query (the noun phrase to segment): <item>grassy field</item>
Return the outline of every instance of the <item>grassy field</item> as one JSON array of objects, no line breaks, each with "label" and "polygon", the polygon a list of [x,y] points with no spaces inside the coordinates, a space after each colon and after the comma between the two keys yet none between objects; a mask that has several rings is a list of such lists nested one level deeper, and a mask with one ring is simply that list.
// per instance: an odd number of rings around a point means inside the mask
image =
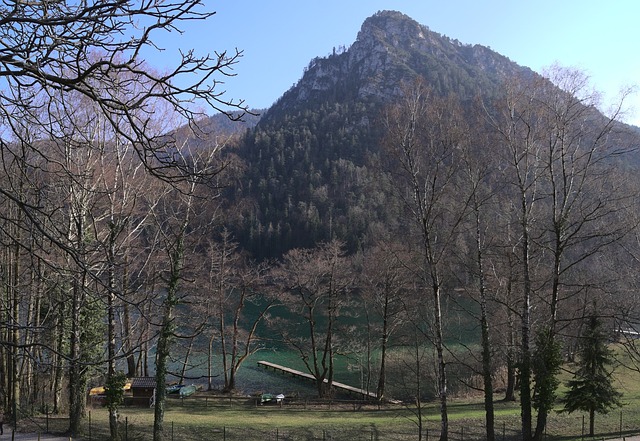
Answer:
[{"label": "grassy field", "polygon": [[[417,440],[417,421],[415,405],[411,403],[378,405],[352,401],[321,402],[312,398],[313,388],[299,380],[252,366],[244,373],[250,377],[253,369],[261,369],[252,373],[263,380],[263,376],[272,376],[273,384],[290,389],[264,390],[268,392],[283,392],[289,396],[293,390],[298,397],[283,405],[259,406],[255,395],[230,397],[208,392],[201,392],[183,400],[170,398],[167,402],[164,429],[167,440],[195,441],[200,440],[343,440],[347,441],[366,440]],[[619,367],[615,375],[617,388],[623,393],[624,406],[608,415],[596,415],[597,440],[640,434],[640,373]],[[450,440],[484,440],[484,410],[481,396],[468,394],[463,397],[451,397],[449,402]],[[561,412],[559,406],[549,415],[546,440],[582,440],[588,425],[588,417],[578,413],[569,415]],[[153,409],[136,407],[121,407],[120,414],[122,439],[140,441],[152,439]],[[519,440],[520,412],[519,403],[497,401],[495,405],[496,434],[498,440]],[[106,409],[99,407],[89,409],[83,430],[85,440],[108,440],[108,422]],[[20,421],[19,431],[46,432],[61,433],[68,427],[66,418],[46,418],[37,416]],[[423,440],[435,440],[439,435],[439,409],[437,401],[423,404]],[[566,371],[562,375],[562,384],[570,377]],[[562,396],[564,391],[562,386],[557,395]]]},{"label": "grassy field", "polygon": [[[416,407],[405,405],[364,405],[360,403],[343,401],[327,403],[301,399],[281,406],[258,406],[254,398],[230,398],[201,393],[183,400],[173,399],[168,401],[164,429],[168,440],[194,441],[199,440],[346,440],[417,440]],[[452,399],[449,410],[451,440],[484,440],[484,411],[479,397],[475,399]],[[630,393],[625,400],[625,407],[608,415],[596,417],[597,440],[640,433],[640,400],[634,379],[634,390],[625,390]],[[152,440],[153,410],[148,408],[125,407],[120,410],[122,440]],[[582,440],[583,416],[578,414],[568,415],[554,411],[550,416],[547,440]],[[518,440],[519,408],[517,403],[496,402],[496,424],[497,440]],[[106,409],[98,407],[90,409],[85,421],[83,440],[108,440],[108,423]],[[436,403],[427,403],[424,407],[424,439],[437,439],[439,432],[439,410]],[[48,420],[49,432],[60,432],[66,428],[66,418]],[[31,431],[44,431],[45,421],[38,417],[39,428],[32,426]],[[29,421],[22,421],[20,430],[29,430]]]},{"label": "grassy field", "polygon": [[[203,393],[196,397],[183,400],[169,400],[165,417],[165,431],[167,439],[188,441],[203,440],[329,440],[408,440],[417,438],[415,410],[402,405],[364,405],[354,402],[344,402],[323,403],[301,400],[281,406],[257,406],[254,399],[233,399],[207,396]],[[482,439],[482,428],[476,419],[483,419],[482,407],[474,402],[457,402],[452,404],[450,411],[452,439]],[[123,439],[136,440],[150,440],[154,414],[151,408],[122,408],[120,414]],[[105,408],[90,409],[84,429],[84,439],[103,440],[108,438],[108,417]],[[513,403],[497,403],[497,420],[504,423],[507,439],[516,434],[511,427],[518,424],[518,407]],[[439,411],[435,403],[429,403],[425,406],[424,433],[434,440],[439,435]],[[64,430],[66,419],[49,420],[50,432]]]}]

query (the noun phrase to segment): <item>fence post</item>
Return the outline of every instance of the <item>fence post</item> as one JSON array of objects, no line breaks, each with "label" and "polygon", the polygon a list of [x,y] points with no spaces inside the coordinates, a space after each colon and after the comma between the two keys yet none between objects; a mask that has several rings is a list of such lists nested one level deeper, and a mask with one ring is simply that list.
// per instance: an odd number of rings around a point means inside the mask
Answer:
[{"label": "fence post", "polygon": [[620,438],[623,438],[623,415],[621,410],[620,413],[620,422],[619,426]]},{"label": "fence post", "polygon": [[125,441],[128,441],[128,416],[126,416],[125,419]]},{"label": "fence post", "polygon": [[174,441],[174,423],[172,420],[171,425],[171,440]]},{"label": "fence post", "polygon": [[461,441],[464,441],[464,426],[462,426],[461,429]]},{"label": "fence post", "polygon": [[506,431],[506,424],[507,423],[503,422],[502,429],[502,440],[505,441]]},{"label": "fence post", "polygon": [[[89,441],[93,440],[92,439],[92,424],[91,411],[89,411],[88,414],[89,433]],[[47,419],[47,433],[48,431],[48,417]]]}]

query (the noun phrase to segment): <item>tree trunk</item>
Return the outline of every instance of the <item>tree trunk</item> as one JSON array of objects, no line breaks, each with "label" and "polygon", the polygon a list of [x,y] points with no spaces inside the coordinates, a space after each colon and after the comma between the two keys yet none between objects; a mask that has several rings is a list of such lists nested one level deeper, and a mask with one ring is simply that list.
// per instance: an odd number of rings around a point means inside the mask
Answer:
[{"label": "tree trunk", "polygon": [[229,367],[226,338],[225,303],[226,290],[225,283],[226,258],[227,256],[227,244],[225,239],[221,254],[221,258],[218,277],[218,284],[217,288],[218,294],[219,327],[221,351],[224,385],[224,390],[227,391],[229,384]]},{"label": "tree trunk", "polygon": [[71,333],[70,337],[69,370],[69,432],[74,437],[80,433],[81,421],[84,409],[83,405],[84,397],[83,377],[84,375],[81,360],[80,338],[81,328],[81,293],[83,289],[80,286],[81,282],[74,279],[72,292],[71,313]]},{"label": "tree trunk", "polygon": [[184,380],[186,375],[186,371],[189,361],[189,359],[193,346],[194,339],[192,337],[189,342],[189,345],[186,352],[185,357],[181,371],[180,378],[180,383],[184,385]]},{"label": "tree trunk", "polygon": [[65,325],[64,325],[66,316],[65,311],[65,302],[60,302],[59,314],[57,314],[55,326],[54,330],[57,332],[57,336],[55,344],[55,349],[53,357],[53,379],[52,384],[53,406],[53,413],[58,414],[61,410],[61,403],[63,368],[63,363],[61,354],[63,353],[63,343],[65,332]]},{"label": "tree trunk", "polygon": [[228,382],[225,388],[226,391],[231,392],[235,389],[235,384],[237,365],[239,355],[238,351],[240,326],[239,323],[241,312],[243,310],[246,291],[241,288],[240,298],[237,304],[234,315],[232,335],[232,348],[230,368]]},{"label": "tree trunk", "polygon": [[163,441],[164,437],[164,419],[166,388],[166,380],[167,364],[170,353],[170,345],[173,334],[173,312],[177,299],[176,299],[179,274],[172,274],[166,300],[165,298],[164,305],[163,319],[157,343],[156,362],[156,377],[155,400],[154,414],[153,441]]},{"label": "tree trunk", "polygon": [[494,410],[493,399],[493,384],[492,377],[491,352],[488,321],[486,309],[486,300],[482,294],[481,311],[482,355],[482,369],[484,389],[485,419],[487,441],[494,441],[495,437]]},{"label": "tree trunk", "polygon": [[166,380],[167,366],[170,353],[171,342],[174,335],[174,310],[178,302],[178,290],[184,263],[184,242],[189,219],[189,213],[191,208],[192,194],[189,194],[185,217],[181,222],[177,234],[171,239],[175,241],[167,251],[170,267],[166,297],[163,303],[163,317],[157,343],[156,358],[156,379],[153,436],[153,441],[164,441],[164,418],[166,395]]},{"label": "tree trunk", "polygon": [[[132,378],[136,376],[136,362],[132,340],[131,317],[129,301],[125,301],[123,305],[123,346],[126,354],[127,372],[127,377]],[[126,255],[123,263],[122,290],[123,295],[129,294],[129,273],[128,269],[129,265],[129,260],[128,255]]]},{"label": "tree trunk", "polygon": [[[21,376],[19,373],[19,362],[20,332],[20,296],[19,291],[20,281],[19,277],[20,271],[20,265],[19,260],[20,256],[19,247],[19,243],[16,243],[12,259],[11,292],[12,323],[11,338],[12,345],[11,352],[10,376],[11,380],[11,393],[12,415],[15,424],[18,417],[15,413],[20,406],[20,388]],[[17,233],[18,239],[20,239],[20,233]]]},{"label": "tree trunk", "polygon": [[[173,304],[168,297],[165,301],[162,326],[158,339],[156,357],[156,379],[153,432],[153,441],[163,441],[164,437],[164,419],[166,386],[166,381],[167,361],[169,356],[170,342],[172,335]],[[168,294],[168,296],[173,296],[173,294]]]},{"label": "tree trunk", "polygon": [[438,386],[440,405],[441,428],[440,441],[448,441],[448,427],[447,390],[447,383],[446,366],[444,358],[444,341],[442,331],[441,293],[439,284],[436,282],[433,287],[434,295],[435,317],[436,345],[438,368]]},{"label": "tree trunk", "polygon": [[382,400],[384,396],[386,383],[386,354],[389,336],[388,327],[389,327],[388,320],[388,310],[389,300],[387,295],[385,295],[385,300],[383,308],[383,326],[381,342],[380,359],[380,369],[376,394],[377,400]]},{"label": "tree trunk", "polygon": [[486,431],[486,437],[487,441],[495,441],[495,435],[492,372],[491,357],[491,349],[487,305],[487,298],[484,269],[484,257],[482,240],[480,206],[477,199],[477,195],[474,191],[473,198],[473,205],[475,217],[475,240],[478,277],[478,286],[480,298],[481,320],[482,371],[484,390],[485,419]]},{"label": "tree trunk", "polygon": [[[507,382],[506,387],[504,401],[516,401],[516,397],[515,393],[516,387],[516,352],[514,348],[516,347],[516,332],[514,329],[515,325],[514,320],[514,315],[510,308],[507,310],[508,322],[508,346],[506,356]],[[507,298],[510,298],[511,294],[511,282],[508,281]]]},{"label": "tree trunk", "polygon": [[172,262],[170,262],[172,269],[167,292],[167,296],[164,301],[163,316],[162,323],[157,342],[156,361],[156,381],[154,414],[153,441],[163,441],[164,437],[164,418],[166,395],[166,381],[167,365],[170,353],[171,341],[173,337],[173,315],[175,306],[177,303],[177,291],[179,283],[180,274],[180,270],[182,263],[182,245],[180,242],[178,252],[172,253]]},{"label": "tree trunk", "polygon": [[212,333],[209,339],[208,348],[207,360],[208,380],[208,386],[207,390],[209,391],[213,390],[213,385],[212,381],[213,373],[213,348],[212,348],[215,336],[213,333]]},{"label": "tree trunk", "polygon": [[422,440],[423,436],[423,426],[422,401],[421,397],[422,393],[421,387],[422,383],[421,375],[422,375],[421,365],[422,361],[420,354],[420,344],[418,338],[417,332],[413,335],[415,335],[414,347],[415,351],[415,360],[416,364],[415,368],[416,386],[416,412],[418,431],[418,440]]},{"label": "tree trunk", "polygon": [[[107,327],[108,357],[107,384],[114,385],[113,379],[116,374],[116,331],[115,306],[115,245],[116,233],[115,225],[111,224],[110,229],[107,257],[108,266],[107,303]],[[118,441],[118,418],[117,407],[115,403],[107,403],[109,414],[110,439],[113,441]]]},{"label": "tree trunk", "polygon": [[[521,333],[520,381],[521,419],[523,441],[530,441],[532,438],[532,411],[531,388],[531,364],[530,341],[531,327],[530,320],[531,284],[529,272],[529,256],[528,225],[525,217],[523,220],[523,244],[522,248],[523,260],[524,284],[523,295]],[[523,210],[526,210],[525,201],[523,197]]]},{"label": "tree trunk", "polygon": [[542,441],[543,439],[548,416],[547,412],[539,411],[537,415],[536,422],[536,426],[533,438],[536,441]]}]

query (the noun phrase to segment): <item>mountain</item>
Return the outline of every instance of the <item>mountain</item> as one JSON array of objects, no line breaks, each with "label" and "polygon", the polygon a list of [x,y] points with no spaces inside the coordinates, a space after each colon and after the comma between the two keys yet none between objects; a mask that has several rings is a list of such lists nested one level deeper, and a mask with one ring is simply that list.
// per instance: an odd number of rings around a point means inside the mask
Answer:
[{"label": "mountain", "polygon": [[[251,109],[250,111],[242,114],[238,112],[233,112],[232,114],[233,120],[226,115],[220,113],[207,117],[198,123],[199,127],[203,132],[220,134],[230,136],[230,135],[241,134],[247,130],[251,129],[256,126],[265,110],[266,109]],[[241,118],[238,120],[234,119],[236,118]]]},{"label": "mountain", "polygon": [[280,117],[303,106],[312,106],[328,101],[343,103],[357,101],[388,101],[399,94],[402,83],[411,83],[417,76],[422,77],[433,87],[441,93],[455,93],[464,99],[473,97],[478,91],[485,94],[496,93],[503,79],[523,75],[535,75],[530,69],[517,65],[505,57],[481,45],[466,45],[432,31],[402,13],[393,11],[382,11],[369,18],[364,22],[355,42],[349,49],[323,58],[316,58],[311,61],[300,81],[282,96],[268,112],[269,119]]},{"label": "mountain", "polygon": [[234,205],[232,222],[234,233],[241,245],[259,259],[277,257],[293,247],[308,247],[336,237],[346,241],[350,250],[355,250],[382,226],[394,222],[393,205],[378,186],[371,165],[378,156],[378,144],[381,134],[377,120],[383,107],[400,94],[403,85],[421,77],[440,95],[456,94],[464,103],[479,95],[489,102],[500,93],[503,82],[509,78],[537,76],[534,72],[483,46],[465,44],[434,32],[405,15],[394,11],[382,11],[367,19],[351,47],[311,60],[301,79],[279,99],[245,135],[237,152],[246,164],[246,173],[239,186],[230,190],[227,196]]}]

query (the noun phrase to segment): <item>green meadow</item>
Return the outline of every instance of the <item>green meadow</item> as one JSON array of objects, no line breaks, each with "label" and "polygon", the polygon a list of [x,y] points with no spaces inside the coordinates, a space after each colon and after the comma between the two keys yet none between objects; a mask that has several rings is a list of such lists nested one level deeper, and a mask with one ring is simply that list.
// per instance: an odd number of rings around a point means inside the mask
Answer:
[{"label": "green meadow", "polygon": [[[164,429],[167,439],[189,441],[206,439],[215,440],[413,440],[418,439],[417,408],[414,402],[381,405],[352,400],[319,401],[313,398],[313,388],[303,381],[250,365],[243,374],[250,376],[253,371],[262,378],[272,377],[271,387],[281,386],[282,390],[268,390],[268,392],[297,392],[297,397],[281,405],[257,405],[257,393],[229,397],[213,392],[202,391],[186,399],[167,399]],[[596,440],[610,439],[640,434],[640,373],[618,366],[615,373],[617,387],[623,394],[624,406],[605,415],[596,415]],[[451,397],[449,404],[450,440],[484,440],[484,412],[482,395],[469,393]],[[588,416],[579,413],[567,414],[562,412],[559,403],[550,416],[546,434],[547,440],[583,440],[588,427]],[[153,408],[123,407],[119,411],[122,440],[152,440]],[[495,401],[496,440],[519,440],[520,409],[517,402]],[[89,408],[84,426],[84,439],[108,440],[108,414],[103,407]],[[436,439],[439,435],[439,405],[433,400],[422,404],[423,439]],[[37,415],[20,423],[20,430],[43,431],[47,424],[50,432],[65,431],[66,418],[45,418]],[[566,369],[562,375],[563,383],[571,376]],[[287,363],[287,357],[279,357],[278,362]],[[562,385],[557,395],[562,396],[564,390]],[[497,392],[496,401],[501,398]]]}]

